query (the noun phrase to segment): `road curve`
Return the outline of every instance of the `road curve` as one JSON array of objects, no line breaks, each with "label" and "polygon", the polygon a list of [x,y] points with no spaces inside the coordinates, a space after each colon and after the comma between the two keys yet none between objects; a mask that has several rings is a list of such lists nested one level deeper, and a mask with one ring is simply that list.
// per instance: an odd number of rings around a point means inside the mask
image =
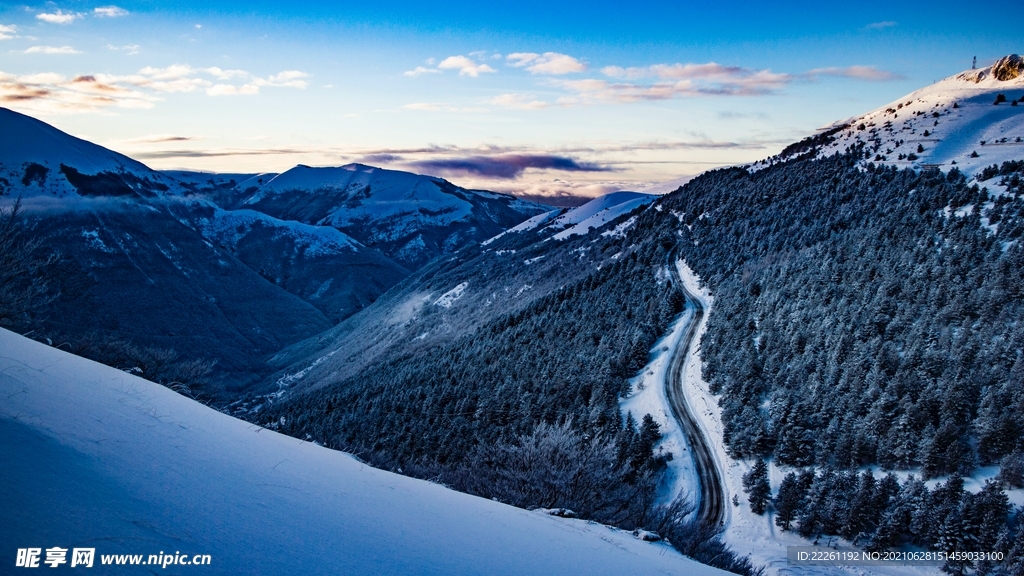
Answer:
[{"label": "road curve", "polygon": [[[692,455],[697,475],[699,498],[697,516],[700,521],[712,526],[719,526],[723,523],[726,501],[720,473],[708,441],[704,436],[686,400],[683,388],[683,376],[686,360],[693,345],[693,340],[705,312],[701,302],[689,292],[678,277],[675,270],[671,270],[672,284],[684,295],[686,308],[692,310],[693,314],[675,350],[673,351],[665,384],[666,393],[672,413],[684,434]],[[675,267],[674,259],[670,266]]]}]

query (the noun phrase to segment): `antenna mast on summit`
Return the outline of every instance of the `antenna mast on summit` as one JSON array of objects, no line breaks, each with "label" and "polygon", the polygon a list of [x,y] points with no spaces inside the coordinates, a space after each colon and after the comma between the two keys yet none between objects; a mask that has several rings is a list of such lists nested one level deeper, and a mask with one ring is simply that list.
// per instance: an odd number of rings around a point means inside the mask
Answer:
[{"label": "antenna mast on summit", "polygon": [[977,58],[978,57],[974,56],[972,64],[972,69],[976,69],[977,59]]}]

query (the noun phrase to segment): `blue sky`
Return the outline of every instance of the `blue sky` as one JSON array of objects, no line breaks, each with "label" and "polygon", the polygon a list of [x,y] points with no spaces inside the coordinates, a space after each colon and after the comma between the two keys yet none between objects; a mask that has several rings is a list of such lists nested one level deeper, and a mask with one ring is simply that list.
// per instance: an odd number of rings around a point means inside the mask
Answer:
[{"label": "blue sky", "polygon": [[870,110],[969,66],[974,55],[982,66],[1007,53],[1021,51],[1019,27],[1024,8],[1017,3],[858,3],[849,5],[655,2],[376,3],[182,2],[74,2],[0,3],[0,104],[45,120],[69,132],[129,154],[156,168],[187,168],[220,171],[280,171],[296,164],[337,165],[355,161],[441,174],[463,185],[533,194],[596,194],[694,174],[712,167],[759,159],[835,120]]}]

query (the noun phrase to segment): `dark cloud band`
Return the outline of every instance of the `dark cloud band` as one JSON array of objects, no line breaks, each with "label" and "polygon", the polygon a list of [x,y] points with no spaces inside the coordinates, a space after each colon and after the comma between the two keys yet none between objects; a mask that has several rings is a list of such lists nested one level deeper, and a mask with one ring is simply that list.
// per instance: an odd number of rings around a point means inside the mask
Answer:
[{"label": "dark cloud band", "polygon": [[462,158],[455,158],[424,160],[410,163],[409,166],[425,172],[456,173],[503,179],[515,179],[527,169],[541,169],[574,172],[607,172],[615,170],[609,167],[578,161],[570,157],[547,155],[507,155],[505,156],[474,156]]}]

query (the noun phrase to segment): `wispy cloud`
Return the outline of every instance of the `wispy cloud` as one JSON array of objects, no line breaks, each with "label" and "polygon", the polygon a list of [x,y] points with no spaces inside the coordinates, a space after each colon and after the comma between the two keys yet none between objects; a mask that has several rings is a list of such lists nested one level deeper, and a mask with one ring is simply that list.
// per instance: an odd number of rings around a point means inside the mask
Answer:
[{"label": "wispy cloud", "polygon": [[249,95],[255,95],[259,93],[259,86],[252,84],[246,84],[239,86],[227,84],[216,84],[206,89],[207,95],[214,96]]},{"label": "wispy cloud", "polygon": [[81,52],[70,46],[62,46],[58,47],[52,46],[33,46],[23,51],[26,54],[80,54]]},{"label": "wispy cloud", "polygon": [[496,73],[495,69],[486,64],[479,63],[465,56],[458,55],[447,57],[438,64],[437,68],[441,70],[447,70],[449,69],[458,70],[459,74],[464,76],[477,77],[482,73]]},{"label": "wispy cloud", "polygon": [[360,160],[362,163],[373,164],[391,164],[402,161],[404,157],[397,155],[383,153],[385,154],[372,154],[363,156]]},{"label": "wispy cloud", "polygon": [[[161,68],[146,66],[134,74],[124,75],[99,74],[79,75],[70,79],[60,74],[48,73],[21,75],[0,73],[0,100],[27,111],[46,113],[78,113],[95,112],[110,108],[151,108],[167,94],[192,92],[203,90],[211,96],[254,95],[263,87],[305,88],[307,73],[295,70],[285,71],[266,77],[259,77],[244,71],[215,68],[194,68],[185,64],[177,64]],[[41,53],[51,47],[38,47]],[[234,79],[239,79],[239,83],[229,83]]]},{"label": "wispy cloud", "polygon": [[403,75],[413,77],[419,76],[425,74],[436,74],[442,72],[435,68],[428,68],[421,66],[417,66],[415,69],[404,72]]},{"label": "wispy cloud", "polygon": [[119,7],[111,5],[112,6],[98,7],[93,10],[93,14],[98,17],[121,17],[129,15],[128,11]]},{"label": "wispy cloud", "polygon": [[436,112],[487,112],[486,108],[460,107],[442,103],[432,103],[420,102],[407,104],[402,107],[405,109],[412,110]]},{"label": "wispy cloud", "polygon": [[151,108],[158,99],[151,95],[113,83],[102,77],[90,75],[77,76],[70,79],[58,74],[48,73],[25,75],[16,75],[0,72],[0,101],[34,112],[47,113],[72,113],[91,112],[113,107],[126,108]]},{"label": "wispy cloud", "polygon": [[141,160],[166,159],[209,158],[248,156],[281,156],[307,154],[314,151],[297,148],[268,148],[266,149],[224,149],[202,150],[168,150],[141,152],[132,153],[132,157]]},{"label": "wispy cloud", "polygon": [[17,28],[15,25],[6,25],[0,24],[0,40],[6,40],[16,38]]},{"label": "wispy cloud", "polygon": [[105,47],[109,50],[118,51],[125,51],[126,55],[137,55],[140,48],[140,46],[134,44],[132,45],[116,46],[109,44]]},{"label": "wispy cloud", "polygon": [[[304,89],[308,87],[308,82],[304,79],[311,76],[307,73],[296,70],[287,70],[265,78],[254,77],[252,83],[256,86],[279,87],[284,87],[300,89]],[[231,75],[247,73],[237,70],[222,72]]]},{"label": "wispy cloud", "polygon": [[40,20],[48,23],[65,25],[83,17],[83,13],[64,12],[59,9],[52,13],[41,13],[36,15],[36,18]]},{"label": "wispy cloud", "polygon": [[160,134],[152,135],[135,138],[124,141],[128,143],[139,144],[155,144],[173,142],[179,142],[201,140],[203,137]]},{"label": "wispy cloud", "polygon": [[865,29],[872,30],[883,29],[897,26],[898,23],[894,21],[880,21],[878,22],[871,23],[864,27]]},{"label": "wispy cloud", "polygon": [[565,106],[583,104],[608,103],[625,103],[705,96],[757,96],[774,94],[794,82],[818,80],[823,77],[838,77],[877,82],[903,79],[902,75],[882,70],[872,66],[826,67],[800,73],[780,73],[765,69],[755,69],[709,62],[705,63],[689,63],[659,64],[642,67],[606,66],[600,72],[610,80],[592,78],[576,80],[552,79],[548,83],[571,93],[558,99],[558,103]]},{"label": "wispy cloud", "polygon": [[508,93],[497,96],[491,99],[489,103],[509,109],[530,110],[536,110],[549,107],[551,104],[543,101],[537,100],[530,96],[523,94]]},{"label": "wispy cloud", "polygon": [[571,73],[583,72],[587,70],[586,64],[571,56],[554,52],[547,52],[542,54],[534,53],[512,53],[505,58],[511,66],[525,69],[533,74],[552,75],[561,75]]},{"label": "wispy cloud", "polygon": [[878,69],[872,66],[855,65],[847,67],[831,67],[814,69],[807,72],[806,76],[812,78],[823,76],[841,77],[859,80],[878,82],[901,80],[906,79],[903,75],[883,70]]},{"label": "wispy cloud", "polygon": [[504,155],[502,156],[477,156],[423,160],[408,163],[407,166],[430,173],[470,175],[502,179],[515,179],[528,169],[553,170],[575,172],[603,172],[612,171],[611,168],[590,163],[582,162],[570,157],[549,155]]}]

